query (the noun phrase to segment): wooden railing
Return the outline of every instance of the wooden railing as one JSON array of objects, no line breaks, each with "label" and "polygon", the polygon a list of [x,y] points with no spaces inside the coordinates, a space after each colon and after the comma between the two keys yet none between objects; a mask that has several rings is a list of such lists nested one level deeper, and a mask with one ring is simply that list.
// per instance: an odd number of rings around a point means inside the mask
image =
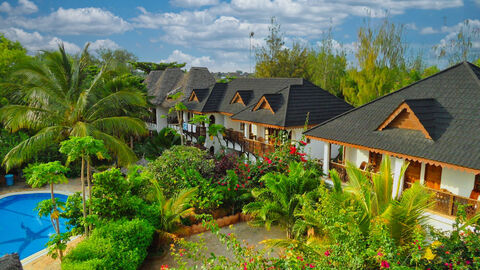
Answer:
[{"label": "wooden railing", "polygon": [[244,135],[242,132],[233,130],[232,129],[229,129],[225,130],[225,133],[223,137],[227,144],[230,142],[233,144],[236,143],[243,147],[244,141]]},{"label": "wooden railing", "polygon": [[335,169],[337,172],[340,178],[344,183],[348,182],[348,176],[346,172],[346,168],[345,165],[339,163],[333,162],[331,160],[330,165],[330,169]]},{"label": "wooden railing", "polygon": [[[476,214],[479,210],[480,206],[480,201],[457,195],[447,192],[441,190],[437,190],[426,187],[425,188],[434,194],[432,198],[432,202],[433,204],[430,210],[434,212],[450,216],[456,216],[458,211],[458,205],[467,205],[465,209],[467,217],[471,217]],[[411,183],[406,183],[407,188],[411,187]]]},{"label": "wooden railing", "polygon": [[207,133],[206,131],[206,127],[198,126],[189,124],[192,125],[188,128],[183,130],[184,134],[187,136],[193,137],[198,139],[198,137],[202,136],[206,137]]},{"label": "wooden railing", "polygon": [[248,152],[252,153],[259,156],[264,156],[275,151],[274,146],[271,144],[266,143],[254,140],[244,138],[245,143],[244,146],[245,151]]}]

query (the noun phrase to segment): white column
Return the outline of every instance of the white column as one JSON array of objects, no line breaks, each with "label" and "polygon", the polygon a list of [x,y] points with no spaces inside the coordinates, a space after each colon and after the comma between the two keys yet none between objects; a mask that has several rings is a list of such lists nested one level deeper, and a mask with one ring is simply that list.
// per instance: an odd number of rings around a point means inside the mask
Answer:
[{"label": "white column", "polygon": [[244,128],[244,134],[245,138],[249,138],[249,124],[245,123]]},{"label": "white column", "polygon": [[420,184],[422,184],[423,185],[425,181],[425,174],[426,164],[422,162],[421,164],[420,179]]},{"label": "white column", "polygon": [[403,174],[401,178],[400,176],[401,172],[401,169],[405,161],[403,159],[392,157],[393,169],[394,170],[393,177],[392,198],[399,198],[401,194],[403,188],[404,182],[404,176]]},{"label": "white column", "polygon": [[329,166],[331,151],[331,144],[326,142],[324,144],[323,168],[323,172],[325,176],[328,176],[329,174]]}]

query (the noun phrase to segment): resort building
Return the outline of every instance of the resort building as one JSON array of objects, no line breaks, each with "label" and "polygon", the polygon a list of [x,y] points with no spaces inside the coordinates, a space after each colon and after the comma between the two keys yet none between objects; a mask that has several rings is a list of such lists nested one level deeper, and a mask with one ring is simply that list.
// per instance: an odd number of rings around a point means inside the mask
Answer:
[{"label": "resort building", "polygon": [[[293,140],[301,140],[305,126],[312,127],[342,113],[352,109],[351,105],[304,79],[298,78],[237,78],[228,83],[216,83],[213,87],[201,89],[194,89],[184,103],[188,109],[184,118],[187,122],[195,114],[207,115],[211,123],[222,124],[226,129],[225,134],[218,140],[206,138],[206,147],[214,153],[223,147],[257,156],[261,156],[274,150],[272,137],[282,134]],[[323,143],[316,141],[306,147],[306,152],[313,158],[323,158]],[[204,126],[195,126],[187,124],[183,128],[192,140],[206,134]],[[335,157],[338,153],[336,148],[330,154]]]},{"label": "resort building", "polygon": [[[328,173],[329,169],[334,168],[346,179],[345,164],[349,162],[362,169],[373,172],[377,171],[384,156],[390,156],[395,179],[399,178],[401,166],[406,162],[410,163],[405,174],[393,187],[400,186],[399,192],[418,181],[435,193],[435,204],[431,215],[433,224],[443,228],[450,228],[458,208],[458,204],[468,204],[467,213],[472,216],[479,209],[480,177],[480,68],[467,62],[463,62],[385,96],[326,121],[306,132],[306,137],[324,142],[324,151],[329,152],[332,145],[343,146],[343,157],[334,162],[323,162],[324,172]],[[397,192],[394,187],[393,195]]]},{"label": "resort building", "polygon": [[176,102],[169,97],[179,92],[183,93],[181,100],[186,99],[193,89],[207,88],[216,83],[214,78],[206,67],[193,67],[187,72],[185,72],[179,68],[168,68],[165,70],[155,70],[150,72],[146,78],[145,81],[148,91],[148,95],[151,97],[150,101],[153,106],[151,117],[147,121],[148,128],[151,130],[159,131],[169,123],[173,123],[177,121],[172,115],[167,117],[169,108]]}]

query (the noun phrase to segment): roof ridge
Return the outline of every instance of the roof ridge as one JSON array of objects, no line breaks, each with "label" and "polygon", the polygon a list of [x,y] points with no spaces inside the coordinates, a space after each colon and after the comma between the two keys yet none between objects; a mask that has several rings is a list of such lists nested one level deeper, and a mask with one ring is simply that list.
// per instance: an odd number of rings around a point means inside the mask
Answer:
[{"label": "roof ridge", "polygon": [[461,62],[447,68],[427,77],[410,84],[399,89],[377,98],[373,100],[358,107],[354,107],[354,108],[336,116],[313,127],[305,131],[304,133],[306,133],[318,127],[328,123],[349,113],[355,111],[364,107],[370,104],[394,94],[398,93],[410,87],[426,80],[437,76],[448,71],[461,65],[465,62]]},{"label": "roof ridge", "polygon": [[475,69],[479,69],[479,73],[480,71],[480,67],[477,66],[467,61],[462,62],[468,67],[469,73],[473,76],[475,81],[476,81],[480,88],[480,79],[478,75],[473,71],[474,67]]}]

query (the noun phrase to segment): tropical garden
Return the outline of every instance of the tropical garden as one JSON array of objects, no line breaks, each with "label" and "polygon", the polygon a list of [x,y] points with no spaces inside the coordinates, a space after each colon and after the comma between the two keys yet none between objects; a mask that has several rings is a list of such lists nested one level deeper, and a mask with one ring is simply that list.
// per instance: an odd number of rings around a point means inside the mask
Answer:
[{"label": "tropical garden", "polygon": [[[22,173],[28,184],[35,188],[48,186],[52,198],[37,205],[38,215],[50,218],[55,231],[47,245],[51,256],[62,260],[62,269],[139,269],[148,254],[173,253],[180,268],[189,268],[187,260],[195,260],[197,269],[464,269],[480,269],[479,215],[468,219],[461,207],[453,231],[445,234],[428,226],[425,219],[431,196],[421,185],[415,184],[400,195],[392,196],[393,179],[388,158],[383,159],[379,174],[367,174],[351,165],[346,166],[349,182],[342,183],[335,170],[330,171],[331,184],[325,182],[320,163],[309,158],[304,149],[307,144],[306,140],[290,141],[279,135],[274,152],[255,159],[235,153],[224,151],[214,155],[195,147],[185,145],[183,136],[168,128],[149,137],[144,120],[149,114],[149,103],[142,75],[136,72],[185,66],[177,63],[157,64],[136,61],[136,57],[125,51],[100,50],[96,56],[91,54],[87,45],[79,55],[68,55],[62,45],[55,51],[46,51],[30,57],[19,43],[10,41],[2,36],[0,52],[7,65],[0,64],[1,84],[0,131],[2,170]],[[288,75],[307,78],[355,105],[361,105],[406,83],[428,75],[435,68],[409,69],[400,54],[383,49],[397,43],[401,31],[388,22],[376,30],[361,28],[359,38],[365,49],[358,51],[358,58],[372,61],[360,62],[359,69],[347,69],[345,56],[334,51],[326,38],[323,49],[312,51],[297,45],[290,49],[284,49],[279,26],[273,23],[266,47],[257,51],[256,76],[271,77]],[[215,219],[224,215],[247,215],[250,225],[269,229],[276,225],[286,233],[284,238],[264,241],[265,248],[252,248],[233,234],[222,234]],[[218,237],[219,243],[232,252],[233,257],[224,257],[199,251],[207,248],[178,236],[193,224],[201,224]],[[70,181],[74,177],[80,177],[81,190],[63,202],[55,198],[55,186]],[[368,91],[373,76],[389,83],[375,90],[375,95]],[[67,253],[68,240],[83,234],[84,240]],[[296,62],[306,61],[303,69],[289,70],[284,68],[291,59]],[[219,138],[223,127],[212,124],[208,135]],[[325,71],[311,69],[320,63],[331,63]],[[60,232],[59,220],[66,220],[68,232]],[[376,59],[367,54],[390,52]],[[149,161],[145,166],[135,164],[140,158]],[[183,110],[180,102],[175,111]],[[197,117],[193,121],[207,121]]]}]

